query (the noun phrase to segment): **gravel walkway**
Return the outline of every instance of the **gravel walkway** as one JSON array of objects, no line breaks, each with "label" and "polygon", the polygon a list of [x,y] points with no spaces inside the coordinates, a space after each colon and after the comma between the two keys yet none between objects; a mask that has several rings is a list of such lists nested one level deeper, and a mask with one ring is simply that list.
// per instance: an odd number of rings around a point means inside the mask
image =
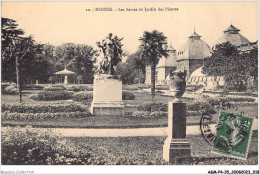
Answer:
[{"label": "gravel walkway", "polygon": [[[47,130],[45,131],[50,130],[56,133],[66,137],[118,137],[139,136],[167,136],[167,127],[162,127],[164,128],[143,128],[123,129],[95,129],[75,128],[41,128],[42,131]],[[187,126],[187,127],[186,131],[187,135],[199,135],[201,134],[200,127],[199,125],[193,125],[191,126]],[[253,127],[253,130],[258,130],[258,120],[255,120]],[[215,133],[215,124],[211,124],[210,127],[211,128],[213,133]],[[6,127],[2,127],[3,130]]]}]

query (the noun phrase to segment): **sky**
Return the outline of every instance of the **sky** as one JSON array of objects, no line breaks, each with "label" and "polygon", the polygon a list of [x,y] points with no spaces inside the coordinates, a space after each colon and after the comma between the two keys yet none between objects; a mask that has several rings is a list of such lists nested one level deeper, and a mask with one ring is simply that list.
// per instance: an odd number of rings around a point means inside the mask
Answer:
[{"label": "sky", "polygon": [[[240,29],[240,33],[252,42],[258,40],[258,11],[257,2],[190,2],[96,2],[5,2],[2,2],[2,17],[10,18],[16,20],[20,28],[26,32],[26,35],[32,35],[37,43],[58,45],[65,43],[87,44],[96,48],[96,42],[101,41],[111,32],[119,37],[123,37],[123,50],[129,53],[133,53],[137,50],[140,43],[138,39],[142,36],[144,31],[148,31],[157,30],[163,33],[167,38],[168,43],[172,45],[177,51],[188,39],[195,29],[198,34],[202,36],[201,39],[208,43],[210,47],[222,35],[224,30],[232,23],[236,27]],[[157,11],[122,11],[118,9],[124,9],[155,8]],[[95,8],[107,8],[113,8],[113,11],[95,11]],[[171,11],[165,11],[165,8],[176,8],[179,10]],[[158,11],[158,7],[164,9],[164,11]],[[92,11],[85,11],[89,9]]]}]

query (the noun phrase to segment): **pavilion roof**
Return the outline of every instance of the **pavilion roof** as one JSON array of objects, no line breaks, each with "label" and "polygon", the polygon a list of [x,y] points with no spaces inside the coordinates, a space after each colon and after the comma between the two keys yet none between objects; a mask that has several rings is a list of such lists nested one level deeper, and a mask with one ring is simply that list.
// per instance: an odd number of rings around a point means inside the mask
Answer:
[{"label": "pavilion roof", "polygon": [[71,71],[70,71],[66,69],[66,66],[65,69],[57,72],[53,74],[64,75],[72,75],[76,73]]}]

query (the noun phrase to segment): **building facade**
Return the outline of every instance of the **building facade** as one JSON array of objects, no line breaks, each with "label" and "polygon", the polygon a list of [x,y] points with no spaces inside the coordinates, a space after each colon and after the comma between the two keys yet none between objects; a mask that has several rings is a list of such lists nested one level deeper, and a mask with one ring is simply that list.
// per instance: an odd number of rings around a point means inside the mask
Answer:
[{"label": "building facade", "polygon": [[190,36],[189,37],[188,41],[185,43],[183,45],[179,50],[177,54],[177,69],[181,71],[187,70],[187,77],[188,79],[192,72],[203,65],[204,58],[209,57],[211,54],[211,50],[208,44],[202,40],[201,41],[201,36],[199,35],[194,31],[194,33]]},{"label": "building facade", "polygon": [[[246,38],[239,33],[240,30],[231,24],[227,29],[223,31],[223,35],[216,41],[213,47],[213,48],[218,44],[229,42],[233,45],[235,45],[240,52],[247,52],[251,50],[255,47],[259,48],[258,47],[258,41],[254,42],[251,42]],[[200,67],[194,71],[190,76],[188,80],[188,83],[191,84],[203,85],[207,88],[205,89],[214,89],[218,86],[223,86],[225,82],[223,77],[210,77],[202,73],[202,67]]]},{"label": "building facade", "polygon": [[[159,62],[156,67],[156,84],[168,84],[170,79],[171,74],[175,69],[182,71],[187,70],[187,83],[192,84],[216,84],[223,85],[224,81],[223,77],[206,77],[206,75],[202,74],[202,67],[204,64],[204,58],[211,56],[211,50],[209,46],[205,41],[201,40],[201,36],[197,34],[194,29],[194,32],[182,46],[177,52],[172,47],[168,58],[162,58]],[[258,41],[254,42],[251,42],[245,37],[240,34],[240,30],[231,24],[227,29],[223,31],[223,35],[219,37],[213,45],[213,49],[218,44],[229,42],[237,47],[240,52],[247,52],[251,50],[255,47],[259,48],[258,47]],[[146,78],[145,83],[150,85],[151,81],[151,73],[150,66],[146,66]]]}]

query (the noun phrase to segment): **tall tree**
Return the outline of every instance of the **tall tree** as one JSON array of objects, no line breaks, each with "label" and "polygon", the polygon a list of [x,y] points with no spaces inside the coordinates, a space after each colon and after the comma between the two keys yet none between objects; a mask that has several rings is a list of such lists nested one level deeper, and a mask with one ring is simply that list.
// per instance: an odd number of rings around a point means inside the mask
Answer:
[{"label": "tall tree", "polygon": [[19,26],[18,25],[15,20],[10,19],[1,17],[2,25],[1,36],[2,34],[1,43],[2,44],[1,51],[2,71],[2,81],[5,80],[9,80],[10,82],[14,81],[13,77],[15,76],[15,66],[11,66],[14,65],[15,65],[14,52],[14,48],[15,42],[18,38],[24,34],[23,30],[16,28]]},{"label": "tall tree", "polygon": [[93,81],[94,72],[93,70],[97,55],[97,51],[95,50],[91,47],[87,45],[70,43],[66,43],[61,45],[54,48],[54,55],[53,62],[55,66],[55,71],[57,71],[63,69],[66,64],[70,70],[75,71],[77,75],[82,77],[83,83],[92,83]]},{"label": "tall tree", "polygon": [[142,53],[139,49],[136,53],[132,54],[129,55],[124,63],[119,63],[116,68],[116,71],[119,78],[123,80],[121,81],[125,84],[142,83],[144,82],[145,68],[145,61],[141,56]]},{"label": "tall tree", "polygon": [[152,99],[154,98],[155,94],[155,74],[156,66],[161,58],[164,57],[168,58],[167,41],[167,37],[164,36],[163,33],[160,32],[156,30],[155,30],[151,32],[144,31],[143,36],[139,39],[141,43],[140,47],[142,51],[142,57],[145,61],[146,65],[150,65],[151,67],[151,89]]},{"label": "tall tree", "polygon": [[[2,18],[2,59],[7,61],[11,61],[15,60],[16,71],[17,83],[18,93],[19,91],[20,102],[22,102],[22,97],[21,76],[21,67],[25,64],[26,60],[32,60],[36,54],[41,52],[42,45],[36,45],[34,41],[31,36],[27,37],[21,37],[24,33],[21,29],[17,29],[18,25],[14,20],[6,18]],[[22,65],[22,61],[24,62]]]}]

